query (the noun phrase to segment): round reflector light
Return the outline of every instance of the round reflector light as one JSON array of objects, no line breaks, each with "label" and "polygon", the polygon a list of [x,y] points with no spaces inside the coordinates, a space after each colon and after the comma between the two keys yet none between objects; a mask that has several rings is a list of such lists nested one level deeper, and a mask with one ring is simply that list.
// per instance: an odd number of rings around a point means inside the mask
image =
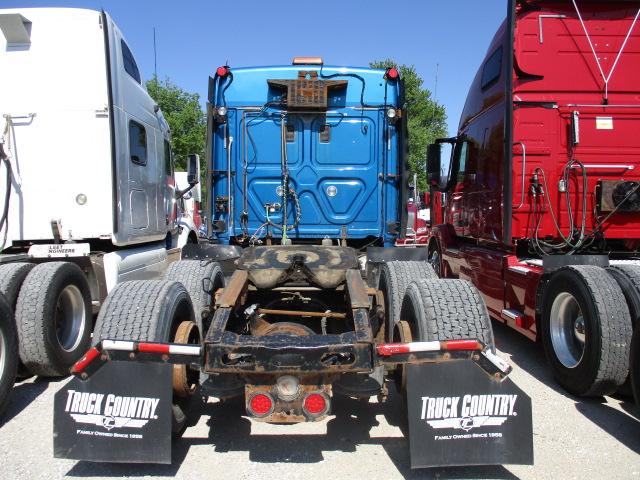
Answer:
[{"label": "round reflector light", "polygon": [[272,412],[274,405],[272,398],[268,394],[259,393],[252,396],[249,401],[249,405],[250,413],[256,416],[267,416]]},{"label": "round reflector light", "polygon": [[311,393],[304,398],[303,407],[306,412],[311,415],[320,415],[326,412],[328,408],[328,403],[327,399],[324,394],[318,393]]},{"label": "round reflector light", "polygon": [[387,78],[392,79],[390,80],[395,80],[399,78],[399,71],[394,67],[390,68],[389,68],[386,73]]}]

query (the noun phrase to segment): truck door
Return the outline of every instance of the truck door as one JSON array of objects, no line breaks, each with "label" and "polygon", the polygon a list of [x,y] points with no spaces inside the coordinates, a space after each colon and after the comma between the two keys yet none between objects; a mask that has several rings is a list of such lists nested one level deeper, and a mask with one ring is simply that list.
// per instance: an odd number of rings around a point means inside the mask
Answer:
[{"label": "truck door", "polygon": [[455,149],[454,154],[457,158],[453,159],[454,165],[457,165],[457,170],[454,174],[455,176],[451,193],[450,203],[451,207],[450,214],[451,218],[450,222],[453,226],[457,236],[466,236],[468,233],[468,223],[469,213],[466,209],[467,203],[465,199],[469,194],[469,181],[467,177],[467,166],[469,155],[469,143],[466,139],[462,139]]},{"label": "truck door", "polygon": [[112,21],[109,21],[109,56],[112,97],[113,132],[116,153],[114,162],[117,190],[115,197],[118,207],[118,214],[115,237],[118,244],[135,243],[162,240],[166,234],[166,220],[157,218],[163,213],[163,208],[159,206],[161,190],[159,186],[161,170],[159,163],[163,158],[164,150],[157,147],[157,137],[163,138],[155,108],[155,103],[147,93],[133,54],[119,30]]}]

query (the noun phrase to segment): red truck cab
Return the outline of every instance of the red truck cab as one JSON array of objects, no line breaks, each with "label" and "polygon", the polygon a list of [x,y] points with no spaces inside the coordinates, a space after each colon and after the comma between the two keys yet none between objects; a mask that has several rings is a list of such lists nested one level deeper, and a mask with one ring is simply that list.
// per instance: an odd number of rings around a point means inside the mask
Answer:
[{"label": "red truck cab", "polygon": [[[481,291],[491,316],[534,340],[541,339],[557,379],[567,389],[576,395],[597,395],[614,392],[627,378],[629,364],[629,343],[635,318],[640,315],[640,265],[640,89],[638,85],[640,44],[639,3],[624,1],[568,2],[537,0],[511,0],[505,22],[500,27],[471,86],[455,139],[441,139],[429,147],[427,168],[431,187],[431,228],[416,243],[427,243],[433,267],[443,276],[470,280]],[[443,158],[443,146],[451,147],[447,166]]]}]

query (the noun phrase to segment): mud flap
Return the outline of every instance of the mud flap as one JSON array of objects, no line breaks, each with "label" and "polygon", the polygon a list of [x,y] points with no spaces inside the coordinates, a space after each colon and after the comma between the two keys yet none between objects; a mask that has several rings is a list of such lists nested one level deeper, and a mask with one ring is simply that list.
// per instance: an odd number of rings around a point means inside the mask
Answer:
[{"label": "mud flap", "polygon": [[160,363],[108,361],[85,381],[75,377],[54,396],[54,457],[101,462],[154,463],[171,463],[172,383],[172,365]]},{"label": "mud flap", "polygon": [[411,468],[446,466],[516,464],[533,464],[533,444],[531,399],[508,378],[498,382],[470,360],[460,360],[435,364],[408,365],[407,389]]}]

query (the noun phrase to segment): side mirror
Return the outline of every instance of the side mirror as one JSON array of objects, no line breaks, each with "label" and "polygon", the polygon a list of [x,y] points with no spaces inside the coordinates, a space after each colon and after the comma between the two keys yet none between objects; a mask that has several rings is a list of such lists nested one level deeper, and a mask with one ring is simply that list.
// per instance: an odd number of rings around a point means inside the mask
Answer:
[{"label": "side mirror", "polygon": [[441,144],[429,144],[427,151],[427,178],[429,185],[433,186],[436,185],[436,186],[440,184],[441,160]]},{"label": "side mirror", "polygon": [[190,154],[192,155],[188,155],[187,162],[187,180],[190,186],[199,183],[200,169],[200,162],[199,155],[195,154]]}]

